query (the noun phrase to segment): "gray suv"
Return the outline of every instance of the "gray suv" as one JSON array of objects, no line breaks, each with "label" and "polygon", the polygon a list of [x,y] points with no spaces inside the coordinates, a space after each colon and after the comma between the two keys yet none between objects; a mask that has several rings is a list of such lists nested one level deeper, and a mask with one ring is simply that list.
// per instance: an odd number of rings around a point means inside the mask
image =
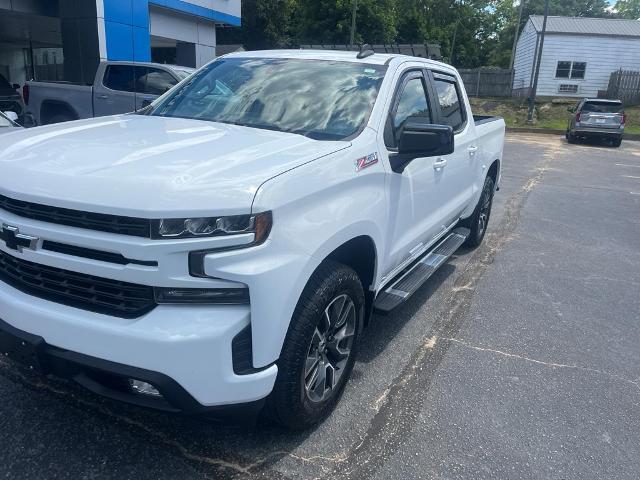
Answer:
[{"label": "gray suv", "polygon": [[624,129],[626,119],[621,100],[610,100],[585,98],[576,105],[567,109],[572,114],[569,120],[566,133],[566,137],[569,143],[575,143],[578,139],[593,138],[604,138],[610,140],[613,146],[618,147],[621,145]]}]

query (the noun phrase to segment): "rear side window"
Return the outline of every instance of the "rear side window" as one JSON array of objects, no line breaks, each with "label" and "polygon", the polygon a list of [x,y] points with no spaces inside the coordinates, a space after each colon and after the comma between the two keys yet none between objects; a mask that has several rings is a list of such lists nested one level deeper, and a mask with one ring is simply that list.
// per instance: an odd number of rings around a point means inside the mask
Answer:
[{"label": "rear side window", "polygon": [[452,127],[456,131],[460,129],[465,123],[465,117],[462,109],[463,105],[461,101],[457,86],[454,80],[446,80],[436,76],[435,81],[436,92],[441,112],[441,119],[444,124]]},{"label": "rear side window", "polygon": [[123,65],[109,65],[106,70],[103,82],[104,86],[112,90],[130,92],[135,92],[134,68],[133,66]]},{"label": "rear side window", "polygon": [[624,107],[619,103],[606,102],[588,101],[590,102],[585,102],[582,108],[582,112],[605,113],[622,113]]}]

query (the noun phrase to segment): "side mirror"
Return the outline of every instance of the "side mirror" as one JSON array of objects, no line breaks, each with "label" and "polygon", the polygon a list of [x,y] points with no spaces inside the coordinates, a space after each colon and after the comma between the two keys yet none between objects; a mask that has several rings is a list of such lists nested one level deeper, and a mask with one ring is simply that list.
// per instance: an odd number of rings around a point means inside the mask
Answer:
[{"label": "side mirror", "polygon": [[394,172],[402,173],[407,165],[416,158],[446,155],[454,153],[455,143],[453,128],[447,125],[437,125],[425,123],[425,119],[420,117],[409,117],[401,131],[398,141],[398,153],[394,155],[390,158],[392,168]]},{"label": "side mirror", "polygon": [[14,84],[16,83],[12,84],[12,88],[15,90],[17,90],[21,88],[19,84]]},{"label": "side mirror", "polygon": [[3,112],[6,117],[10,120],[16,123],[17,123],[18,119],[18,115],[15,112],[11,111],[6,111],[8,112]]},{"label": "side mirror", "polygon": [[151,105],[152,101],[153,100],[146,99],[144,100],[143,100],[141,108],[143,108],[143,109]]}]

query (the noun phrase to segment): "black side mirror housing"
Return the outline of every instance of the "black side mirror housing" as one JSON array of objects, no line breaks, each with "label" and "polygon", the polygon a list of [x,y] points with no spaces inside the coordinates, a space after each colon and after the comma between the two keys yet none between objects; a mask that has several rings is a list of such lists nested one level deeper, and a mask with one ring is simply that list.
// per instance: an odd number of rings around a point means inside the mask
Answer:
[{"label": "black side mirror housing", "polygon": [[390,156],[391,165],[394,172],[398,173],[402,173],[407,165],[416,158],[446,155],[453,153],[455,148],[455,140],[453,128],[447,125],[437,125],[426,123],[424,118],[418,117],[409,117],[405,123],[400,133],[398,141],[398,153]]}]

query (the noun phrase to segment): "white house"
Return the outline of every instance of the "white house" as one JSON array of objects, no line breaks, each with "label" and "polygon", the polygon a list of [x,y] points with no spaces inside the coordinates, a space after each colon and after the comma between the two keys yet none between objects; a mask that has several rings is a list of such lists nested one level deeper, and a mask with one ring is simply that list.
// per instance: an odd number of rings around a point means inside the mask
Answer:
[{"label": "white house", "polygon": [[[538,96],[555,96],[596,97],[599,90],[606,90],[611,73],[619,69],[640,71],[640,21],[632,20],[549,16],[542,52],[537,91]],[[539,46],[544,16],[530,16],[517,43],[514,65],[514,95],[527,96],[533,81],[533,68]]]}]

